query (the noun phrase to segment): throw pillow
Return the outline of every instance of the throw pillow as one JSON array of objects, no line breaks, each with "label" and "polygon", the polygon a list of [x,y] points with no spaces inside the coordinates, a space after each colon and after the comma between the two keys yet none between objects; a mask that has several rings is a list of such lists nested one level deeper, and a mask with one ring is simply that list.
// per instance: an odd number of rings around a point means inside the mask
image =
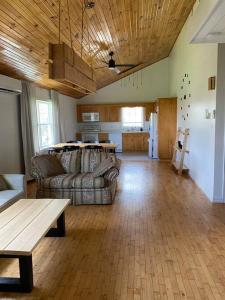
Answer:
[{"label": "throw pillow", "polygon": [[115,165],[115,163],[112,158],[113,157],[109,157],[106,159],[102,160],[100,164],[96,167],[93,173],[93,177],[98,177],[103,175],[104,174]]},{"label": "throw pillow", "polygon": [[79,150],[75,150],[75,151],[59,153],[60,154],[56,154],[56,156],[59,160],[63,167],[65,172],[67,173],[71,173],[76,174],[80,173],[81,158],[81,154]]},{"label": "throw pillow", "polygon": [[63,174],[65,173],[64,169],[62,165],[57,157],[52,155],[41,155],[34,158],[34,161],[37,167],[40,172],[41,176],[44,178],[50,177]]},{"label": "throw pillow", "polygon": [[2,175],[0,175],[0,191],[3,191],[9,189],[8,185],[6,181]]},{"label": "throw pillow", "polygon": [[104,152],[99,152],[87,149],[86,149],[82,151],[81,162],[81,173],[92,172],[95,170],[95,169],[101,162],[102,161],[108,157],[108,153]]}]

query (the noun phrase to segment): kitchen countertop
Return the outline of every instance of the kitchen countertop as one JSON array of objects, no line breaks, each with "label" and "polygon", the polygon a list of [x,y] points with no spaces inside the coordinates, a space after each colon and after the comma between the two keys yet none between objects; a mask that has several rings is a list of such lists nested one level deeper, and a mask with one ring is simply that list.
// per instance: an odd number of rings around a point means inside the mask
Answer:
[{"label": "kitchen countertop", "polygon": [[95,132],[97,131],[90,132],[92,131],[85,132],[81,131],[83,132],[78,132],[82,134],[83,133],[93,133],[97,134],[101,133],[112,134],[116,134],[131,133],[135,133],[133,134],[138,133],[149,133],[149,131],[101,131]]}]

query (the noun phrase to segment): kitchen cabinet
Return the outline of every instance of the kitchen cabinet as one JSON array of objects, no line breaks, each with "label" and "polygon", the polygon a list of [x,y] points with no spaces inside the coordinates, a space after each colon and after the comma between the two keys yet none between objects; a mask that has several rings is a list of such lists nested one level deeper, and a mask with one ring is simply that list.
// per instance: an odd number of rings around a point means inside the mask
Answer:
[{"label": "kitchen cabinet", "polygon": [[82,141],[82,138],[81,133],[76,133],[76,138],[78,141]]},{"label": "kitchen cabinet", "polygon": [[149,122],[150,113],[154,111],[154,105],[153,101],[148,103],[141,103],[135,104],[137,103],[133,103],[105,104],[81,104],[77,105],[77,118],[78,122],[82,122],[82,113],[87,112],[98,112],[100,116],[100,121],[103,122],[120,122],[121,120],[121,108],[123,107],[130,106],[128,107],[143,106],[145,109],[145,120]]},{"label": "kitchen cabinet", "polygon": [[119,105],[108,105],[107,109],[108,111],[108,120],[105,122],[109,121],[107,122],[120,122],[121,120],[121,106]]},{"label": "kitchen cabinet", "polygon": [[153,111],[154,113],[155,108],[155,104],[152,102],[153,103],[149,103],[145,105],[145,121],[149,121],[150,117],[150,115]]},{"label": "kitchen cabinet", "polygon": [[100,141],[109,140],[109,135],[110,134],[106,133],[100,132],[102,133],[98,133],[98,140]]},{"label": "kitchen cabinet", "polygon": [[126,152],[136,152],[140,151],[140,152],[144,151],[147,152],[148,150],[148,145],[149,133],[145,132],[134,132],[130,133],[123,133],[122,136],[123,151]]}]

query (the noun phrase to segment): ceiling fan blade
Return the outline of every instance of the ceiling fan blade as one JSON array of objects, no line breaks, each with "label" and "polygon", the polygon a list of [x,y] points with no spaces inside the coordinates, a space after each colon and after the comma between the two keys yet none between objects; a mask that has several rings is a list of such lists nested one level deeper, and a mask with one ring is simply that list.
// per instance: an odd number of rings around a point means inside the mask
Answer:
[{"label": "ceiling fan blade", "polygon": [[130,64],[117,64],[114,66],[119,67],[135,67],[138,65]]},{"label": "ceiling fan blade", "polygon": [[113,70],[118,74],[122,73],[121,72],[116,66]]}]

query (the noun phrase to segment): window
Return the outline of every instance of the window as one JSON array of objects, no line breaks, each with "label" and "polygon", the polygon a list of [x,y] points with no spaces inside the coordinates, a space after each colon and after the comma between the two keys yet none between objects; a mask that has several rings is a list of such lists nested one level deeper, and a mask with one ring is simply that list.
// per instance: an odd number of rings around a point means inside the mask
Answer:
[{"label": "window", "polygon": [[130,127],[134,128],[135,127],[140,128],[144,126],[144,108],[142,107],[126,107],[122,108],[122,122],[123,126],[127,128]]},{"label": "window", "polygon": [[37,121],[38,137],[38,141],[40,150],[48,147],[53,144],[53,135],[52,106],[52,102],[50,101],[36,100],[37,116]]}]

